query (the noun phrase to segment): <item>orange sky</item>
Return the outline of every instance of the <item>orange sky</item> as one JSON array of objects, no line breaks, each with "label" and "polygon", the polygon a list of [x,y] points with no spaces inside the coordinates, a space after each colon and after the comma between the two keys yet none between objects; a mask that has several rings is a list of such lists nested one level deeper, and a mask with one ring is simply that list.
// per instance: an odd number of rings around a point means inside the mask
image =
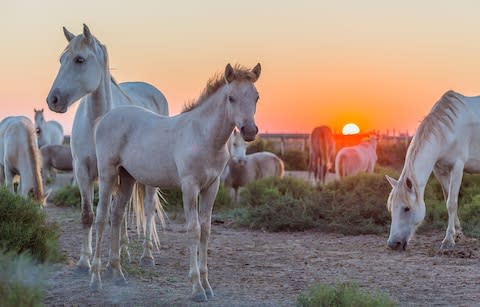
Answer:
[{"label": "orange sky", "polygon": [[[88,24],[93,34],[108,47],[112,74],[120,81],[140,80],[155,84],[169,100],[171,114],[177,114],[185,101],[197,97],[208,78],[225,67],[227,63],[239,63],[252,67],[258,62],[262,62],[262,75],[257,85],[261,97],[257,111],[256,120],[261,132],[310,132],[314,126],[327,124],[339,132],[344,124],[354,121],[364,132],[372,129],[406,131],[411,133],[441,95],[450,88],[470,96],[480,93],[480,42],[479,1],[442,2],[433,0],[392,2],[388,1],[299,1],[245,0],[240,3],[216,0],[207,2],[197,1],[101,1],[86,0],[75,3],[68,1],[32,1],[14,0],[3,4],[0,13],[0,31],[2,38],[0,64],[0,117],[23,114],[33,118],[33,107],[47,109],[45,99],[59,66],[59,56],[66,44],[60,27],[65,26],[75,33],[81,31],[83,21]],[[69,134],[75,108],[64,114],[46,113],[46,118],[60,121]]]}]

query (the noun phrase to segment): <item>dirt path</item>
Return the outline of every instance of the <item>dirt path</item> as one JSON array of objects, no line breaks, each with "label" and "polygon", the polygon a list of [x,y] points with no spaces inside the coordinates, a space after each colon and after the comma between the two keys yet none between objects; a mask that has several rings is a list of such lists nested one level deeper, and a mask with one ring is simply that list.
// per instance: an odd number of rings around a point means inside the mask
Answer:
[{"label": "dirt path", "polygon": [[[215,292],[215,298],[201,306],[294,306],[296,297],[312,285],[319,282],[331,284],[337,282],[354,281],[367,291],[381,291],[387,293],[402,306],[478,306],[480,302],[480,245],[477,240],[465,238],[459,243],[455,252],[449,255],[440,255],[436,252],[443,238],[443,233],[416,236],[407,252],[400,253],[387,250],[385,246],[386,236],[347,236],[311,231],[296,233],[268,233],[238,229],[221,224],[213,225],[209,256],[210,281]],[[181,219],[171,221],[170,228],[161,233],[162,249],[155,252],[156,266],[144,269],[138,266],[138,259],[141,253],[141,243],[131,230],[133,263],[129,265],[127,278],[129,283],[127,287],[117,287],[104,280],[104,290],[99,293],[92,293],[88,288],[89,276],[77,276],[73,273],[80,249],[80,236],[79,209],[62,208],[47,206],[47,213],[50,219],[56,221],[62,229],[61,245],[67,256],[66,262],[53,266],[48,281],[48,292],[45,299],[46,305],[68,305],[183,306],[197,305],[188,300],[191,289],[187,278],[188,264],[185,235]]]}]

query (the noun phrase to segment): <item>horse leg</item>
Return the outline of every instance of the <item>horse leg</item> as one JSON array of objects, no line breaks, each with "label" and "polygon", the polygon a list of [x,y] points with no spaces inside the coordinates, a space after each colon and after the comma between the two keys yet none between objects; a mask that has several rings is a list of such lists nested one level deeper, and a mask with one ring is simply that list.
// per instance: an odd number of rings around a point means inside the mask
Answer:
[{"label": "horse leg", "polygon": [[111,236],[110,259],[110,266],[114,283],[118,285],[124,285],[127,283],[121,268],[120,257],[120,232],[121,224],[124,222],[127,204],[130,199],[135,181],[125,170],[121,168],[119,173],[120,177],[120,182],[118,191],[113,200],[111,215]]},{"label": "horse leg", "polygon": [[200,280],[200,274],[198,264],[198,248],[200,241],[200,227],[197,208],[198,196],[199,191],[198,187],[193,180],[184,180],[182,183],[182,195],[187,229],[187,234],[190,256],[190,262],[189,277],[192,283],[192,294],[191,298],[193,301],[200,302],[207,301],[207,297]]},{"label": "horse leg", "polygon": [[107,219],[113,186],[115,185],[116,174],[113,172],[112,174],[104,175],[100,176],[99,181],[99,202],[97,208],[97,213],[95,222],[96,232],[96,239],[95,252],[94,257],[92,262],[90,286],[92,290],[101,290],[102,287],[100,274],[101,270],[101,243]]},{"label": "horse leg", "polygon": [[131,262],[131,256],[128,248],[129,246],[128,230],[127,221],[127,216],[125,213],[125,216],[121,224],[121,230],[120,247],[125,253],[128,259],[128,262]]},{"label": "horse leg", "polygon": [[143,245],[143,253],[140,260],[141,265],[146,266],[154,266],[155,263],[152,251],[153,249],[153,237],[155,218],[155,199],[157,191],[156,187],[145,186],[145,193],[144,204],[146,220],[146,230],[145,237]]},{"label": "horse leg", "polygon": [[93,204],[93,179],[89,174],[86,166],[76,167],[75,172],[80,191],[82,213],[81,220],[83,227],[82,231],[83,233],[80,258],[77,264],[77,272],[82,273],[88,273],[90,270],[90,258],[92,255],[92,227],[94,216],[92,202]]},{"label": "horse leg", "polygon": [[10,170],[10,166],[8,162],[5,162],[5,174],[4,172],[5,177],[5,181],[7,188],[11,193],[15,193],[15,190],[13,181],[14,175],[12,171]]},{"label": "horse leg", "polygon": [[441,250],[448,250],[453,249],[455,246],[456,224],[460,229],[460,223],[458,219],[457,213],[458,205],[458,196],[461,184],[463,173],[464,164],[457,162],[452,168],[450,174],[450,182],[448,190],[448,197],[446,202],[448,213],[448,226],[446,231],[446,235],[441,245]]},{"label": "horse leg", "polygon": [[0,165],[0,185],[4,185],[5,183],[5,173],[4,166],[2,165]]},{"label": "horse leg", "polygon": [[208,268],[207,264],[208,248],[208,242],[210,234],[211,226],[211,218],[213,206],[219,187],[219,181],[218,179],[204,190],[200,192],[199,199],[199,208],[200,226],[201,230],[200,235],[199,261],[200,267],[200,277],[201,281],[206,293],[207,298],[212,298],[214,294],[208,280]]}]

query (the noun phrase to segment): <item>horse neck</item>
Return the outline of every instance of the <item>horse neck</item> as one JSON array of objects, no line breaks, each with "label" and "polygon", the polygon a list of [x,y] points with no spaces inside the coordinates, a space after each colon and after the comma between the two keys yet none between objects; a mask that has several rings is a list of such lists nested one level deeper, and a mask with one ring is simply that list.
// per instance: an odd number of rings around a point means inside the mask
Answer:
[{"label": "horse neck", "polygon": [[86,97],[85,103],[87,103],[87,111],[89,118],[95,120],[100,117],[104,115],[112,109],[111,80],[110,74],[108,73],[103,75],[100,84],[98,88]]},{"label": "horse neck", "polygon": [[407,153],[404,168],[400,177],[404,177],[405,176],[414,180],[418,187],[421,187],[423,191],[433,170],[434,166],[438,159],[439,143],[435,140],[430,139],[422,141],[422,144],[418,144],[414,137],[412,144]]},{"label": "horse neck", "polygon": [[209,143],[214,148],[218,150],[226,146],[229,138],[232,133],[235,126],[234,120],[228,115],[227,103],[225,100],[225,95],[222,87],[209,97],[208,97],[206,101],[201,104],[188,113],[191,113],[194,121],[199,121],[204,128],[206,138],[205,142]]}]

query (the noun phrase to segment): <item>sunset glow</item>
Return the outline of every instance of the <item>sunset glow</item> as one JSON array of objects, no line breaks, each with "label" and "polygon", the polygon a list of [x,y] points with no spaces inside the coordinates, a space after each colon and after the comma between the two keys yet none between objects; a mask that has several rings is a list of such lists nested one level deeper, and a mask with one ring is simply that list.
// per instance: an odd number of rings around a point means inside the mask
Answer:
[{"label": "sunset glow", "polygon": [[359,133],[360,131],[359,127],[356,124],[352,123],[348,123],[350,124],[346,124],[342,129],[342,134],[345,135],[354,135]]},{"label": "sunset glow", "polygon": [[244,0],[240,2],[214,0],[207,3],[195,1],[100,1],[86,0],[79,2],[55,0],[47,2],[20,0],[5,2],[0,11],[0,24],[3,30],[0,82],[0,117],[23,114],[33,119],[33,108],[45,108],[45,118],[63,123],[65,132],[69,135],[77,105],[63,115],[49,111],[44,101],[59,68],[59,57],[67,44],[62,31],[62,25],[77,35],[85,22],[94,34],[108,48],[111,73],[119,81],[145,81],[154,85],[164,93],[169,103],[171,115],[178,114],[186,101],[197,98],[210,77],[224,70],[227,63],[238,63],[252,68],[259,61],[262,65],[262,74],[256,86],[260,94],[256,115],[256,122],[261,132],[309,132],[317,125],[327,125],[339,134],[346,122],[354,122],[366,132],[372,130],[406,132],[413,133],[420,122],[443,93],[450,89],[472,96],[480,94],[480,62],[478,58],[480,20],[477,15],[480,8],[480,2],[469,2],[465,5],[431,0],[394,2],[377,0],[332,2],[302,0],[290,2]]}]

